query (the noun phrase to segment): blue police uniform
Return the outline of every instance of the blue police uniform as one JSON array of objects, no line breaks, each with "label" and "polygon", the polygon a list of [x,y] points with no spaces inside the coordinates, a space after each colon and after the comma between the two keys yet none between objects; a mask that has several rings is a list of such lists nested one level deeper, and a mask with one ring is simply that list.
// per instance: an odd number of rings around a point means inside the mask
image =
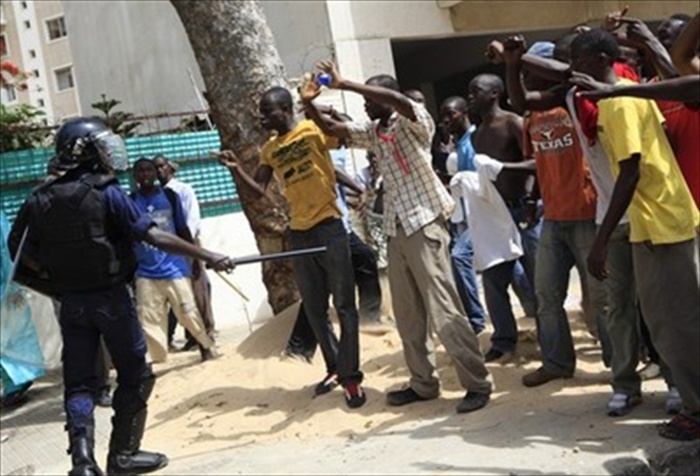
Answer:
[{"label": "blue police uniform", "polygon": [[[112,404],[114,412],[107,465],[107,474],[132,474],[150,472],[168,464],[165,455],[139,450],[147,415],[147,401],[155,383],[155,376],[146,361],[146,343],[128,284],[133,277],[136,261],[133,252],[133,242],[143,239],[155,224],[148,216],[140,212],[100,161],[104,157],[113,157],[116,153],[99,154],[100,140],[109,141],[111,132],[100,120],[80,118],[67,122],[57,133],[57,152],[71,168],[64,175],[36,188],[21,208],[10,235],[9,246],[13,255],[21,252],[23,265],[18,267],[16,278],[21,283],[62,300],[59,319],[63,340],[63,372],[65,392],[64,399],[71,456],[73,467],[68,475],[103,475],[94,458],[94,411],[97,382],[95,363],[102,335],[117,372],[117,385]],[[19,251],[22,236],[27,237]]]}]

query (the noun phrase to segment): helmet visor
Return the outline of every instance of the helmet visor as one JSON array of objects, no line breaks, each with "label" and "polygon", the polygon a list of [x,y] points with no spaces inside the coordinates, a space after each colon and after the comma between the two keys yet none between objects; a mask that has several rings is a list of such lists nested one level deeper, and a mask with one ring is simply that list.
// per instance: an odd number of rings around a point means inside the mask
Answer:
[{"label": "helmet visor", "polygon": [[122,138],[118,135],[110,131],[105,131],[98,134],[93,140],[94,144],[101,156],[104,163],[112,169],[122,171],[128,169],[128,158],[125,144]]}]

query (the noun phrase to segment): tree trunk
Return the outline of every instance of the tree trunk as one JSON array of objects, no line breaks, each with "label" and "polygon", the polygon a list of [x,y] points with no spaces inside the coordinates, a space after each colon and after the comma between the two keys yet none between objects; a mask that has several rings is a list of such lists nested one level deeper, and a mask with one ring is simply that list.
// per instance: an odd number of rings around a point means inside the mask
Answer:
[{"label": "tree trunk", "polygon": [[[275,47],[273,36],[267,24],[260,4],[255,0],[228,1],[224,0],[172,0],[173,4],[186,30],[204,81],[212,118],[220,133],[223,147],[234,151],[242,162],[244,170],[252,175],[259,164],[259,146],[266,141],[268,134],[261,128],[258,113],[258,102],[263,92],[273,86],[287,86],[283,64]],[[250,195],[244,185],[234,177],[243,209],[255,236],[260,253],[278,252],[288,249],[286,237],[289,222],[287,205],[277,182],[273,180],[266,196],[259,198]],[[268,291],[268,301],[276,314],[300,299],[289,261],[275,261],[263,263],[263,281]]]}]

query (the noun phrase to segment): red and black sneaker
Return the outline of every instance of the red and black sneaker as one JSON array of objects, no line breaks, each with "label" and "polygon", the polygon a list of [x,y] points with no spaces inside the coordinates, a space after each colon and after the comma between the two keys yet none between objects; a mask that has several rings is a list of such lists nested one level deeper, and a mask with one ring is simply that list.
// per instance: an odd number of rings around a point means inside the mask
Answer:
[{"label": "red and black sneaker", "polygon": [[314,397],[319,396],[330,392],[338,385],[337,374],[332,373],[327,375],[324,379],[315,386],[314,391]]},{"label": "red and black sneaker", "polygon": [[679,441],[692,441],[700,439],[700,422],[687,416],[682,414],[678,414],[672,418],[668,423],[661,424],[658,431],[660,436],[669,439]]},{"label": "red and black sneaker", "polygon": [[366,397],[364,392],[362,388],[359,384],[355,383],[349,383],[344,386],[345,394],[345,398],[347,406],[352,409],[358,408],[364,405],[366,401]]}]

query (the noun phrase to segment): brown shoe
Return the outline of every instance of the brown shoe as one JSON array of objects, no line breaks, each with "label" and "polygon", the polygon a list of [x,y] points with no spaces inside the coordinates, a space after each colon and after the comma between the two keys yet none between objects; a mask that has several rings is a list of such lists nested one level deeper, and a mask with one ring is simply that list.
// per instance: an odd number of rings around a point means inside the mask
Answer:
[{"label": "brown shoe", "polygon": [[529,387],[536,387],[544,384],[550,381],[557,379],[567,379],[572,377],[568,376],[558,375],[552,374],[545,370],[543,366],[534,371],[522,377],[522,382],[524,386]]}]

